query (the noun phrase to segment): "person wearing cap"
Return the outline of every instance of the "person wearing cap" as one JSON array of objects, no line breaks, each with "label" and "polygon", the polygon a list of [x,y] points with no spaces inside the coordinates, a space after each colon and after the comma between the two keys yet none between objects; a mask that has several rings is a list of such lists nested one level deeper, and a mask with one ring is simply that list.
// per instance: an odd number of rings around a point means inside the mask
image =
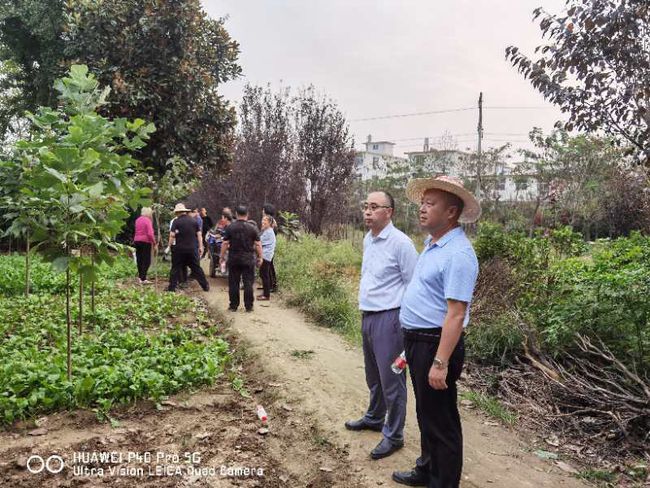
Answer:
[{"label": "person wearing cap", "polygon": [[464,361],[464,329],[469,321],[469,310],[478,273],[478,260],[471,244],[459,223],[475,222],[481,214],[480,205],[474,196],[464,188],[460,180],[446,175],[433,178],[414,179],[408,183],[406,193],[409,200],[420,205],[419,220],[422,229],[429,233],[424,249],[418,259],[413,278],[407,287],[401,304],[400,319],[403,330],[406,357],[415,394],[417,418],[421,436],[421,454],[413,470],[393,473],[393,481],[410,486],[426,486],[440,488],[454,488],[459,486],[462,468],[462,433],[457,401],[456,383],[460,376]]},{"label": "person wearing cap", "polygon": [[359,307],[362,313],[362,337],[366,382],[370,392],[369,404],[363,418],[344,422],[348,430],[369,430],[382,432],[382,439],[370,454],[372,460],[388,457],[404,445],[403,430],[405,422],[407,394],[405,374],[395,374],[391,369],[391,365],[404,349],[399,319],[400,304],[407,285],[411,279],[418,256],[412,240],[390,222],[394,211],[394,199],[388,192],[376,191],[369,194],[362,206],[364,221],[368,230],[363,242],[363,254],[359,294]]},{"label": "person wearing cap", "polygon": [[174,243],[172,250],[172,266],[170,274],[170,280],[168,291],[175,291],[183,271],[184,267],[188,266],[204,291],[209,291],[209,285],[199,262],[199,257],[203,250],[203,244],[201,232],[201,227],[196,219],[187,214],[192,211],[184,206],[184,204],[180,203],[175,206],[174,211],[177,217],[173,222],[170,229],[169,242],[170,248],[173,241]]}]

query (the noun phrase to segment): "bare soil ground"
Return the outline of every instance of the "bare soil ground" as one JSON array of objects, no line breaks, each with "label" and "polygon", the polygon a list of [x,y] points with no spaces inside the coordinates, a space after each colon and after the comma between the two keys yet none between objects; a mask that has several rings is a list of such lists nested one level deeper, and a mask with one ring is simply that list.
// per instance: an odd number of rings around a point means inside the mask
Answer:
[{"label": "bare soil ground", "polygon": [[[228,313],[237,348],[244,353],[240,374],[250,398],[234,392],[230,381],[223,378],[213,387],[174,396],[159,411],[149,402],[140,402],[112,413],[119,422],[117,427],[97,421],[94,413],[82,410],[51,415],[37,421],[18,424],[0,434],[0,487],[100,487],[109,486],[214,487],[231,486],[254,487],[339,487],[398,486],[389,479],[393,469],[410,469],[419,453],[419,436],[411,394],[403,449],[387,459],[372,461],[368,453],[380,440],[378,433],[352,433],[344,429],[343,422],[363,414],[368,395],[363,372],[363,358],[360,350],[329,330],[313,325],[304,315],[274,300],[270,302],[257,302],[254,313]],[[552,488],[586,486],[550,462],[539,460],[517,434],[471,411],[463,411],[465,442],[465,463],[463,487]],[[59,455],[67,465],[59,474],[31,473],[25,467],[31,455]],[[74,452],[118,453],[123,456],[114,463],[78,461],[75,465],[97,470],[90,475],[74,473]],[[211,292],[204,295],[217,317],[227,306],[226,282],[213,279]],[[269,414],[269,432],[262,436],[254,408],[260,402]],[[193,466],[204,471],[190,470],[184,453],[198,453]],[[151,460],[127,458],[147,452],[151,453]],[[118,468],[129,468],[132,474],[120,472]],[[103,476],[98,476],[98,468],[104,468]],[[38,469],[38,461],[29,466]]]},{"label": "bare soil ground", "polygon": [[[301,312],[285,307],[279,299],[266,302],[256,302],[255,311],[249,314],[241,310],[231,314],[234,332],[243,340],[249,342],[249,349],[258,356],[261,366],[268,374],[282,379],[281,398],[295,406],[293,413],[317,423],[327,442],[346,454],[347,470],[361,474],[366,487],[381,485],[399,486],[390,480],[392,471],[411,469],[419,453],[419,432],[417,426],[413,396],[410,390],[405,437],[405,447],[389,458],[377,461],[369,459],[369,451],[381,440],[378,433],[347,431],[343,425],[345,420],[361,417],[367,405],[368,392],[365,382],[363,357],[359,348],[349,344],[338,334],[313,324]],[[463,410],[463,418],[465,457],[463,487],[539,488],[544,487],[583,487],[587,485],[567,473],[554,464],[540,459],[532,453],[533,448],[515,433],[473,411]],[[210,305],[224,311],[227,306],[227,289],[225,281],[216,281],[208,298]],[[283,415],[277,405],[270,405],[273,413]]]}]

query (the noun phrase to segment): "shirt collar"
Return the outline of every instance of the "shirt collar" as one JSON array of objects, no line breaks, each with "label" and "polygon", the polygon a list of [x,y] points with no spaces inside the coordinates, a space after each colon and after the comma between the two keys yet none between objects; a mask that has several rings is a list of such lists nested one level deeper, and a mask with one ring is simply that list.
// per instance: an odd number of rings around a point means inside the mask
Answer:
[{"label": "shirt collar", "polygon": [[[463,233],[464,232],[461,226],[459,226],[449,231],[442,236],[433,246],[439,247],[443,247],[455,237]],[[425,246],[427,249],[430,245],[432,238],[430,234],[425,240]]]},{"label": "shirt collar", "polygon": [[377,236],[372,236],[372,234],[370,231],[370,237],[374,240],[383,239],[387,239],[394,226],[391,221],[387,224]]}]

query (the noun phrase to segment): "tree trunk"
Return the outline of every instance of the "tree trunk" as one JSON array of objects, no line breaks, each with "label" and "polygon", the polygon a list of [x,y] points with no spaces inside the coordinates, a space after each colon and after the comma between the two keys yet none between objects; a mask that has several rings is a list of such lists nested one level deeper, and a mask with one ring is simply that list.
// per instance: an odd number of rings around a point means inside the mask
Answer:
[{"label": "tree trunk", "polygon": [[[93,272],[93,278],[91,282],[91,311],[94,317],[95,311],[95,277]],[[91,256],[91,260],[93,271],[95,270],[95,253],[94,249]]]},{"label": "tree trunk", "polygon": [[30,293],[30,236],[27,232],[26,240],[26,244],[25,267],[25,294],[27,298]]},{"label": "tree trunk", "polygon": [[[71,361],[71,322],[70,299],[70,275],[69,262],[66,271],[66,309],[67,331],[67,378],[69,382],[71,379],[72,366]],[[68,257],[69,255],[69,249],[68,251]]]},{"label": "tree trunk", "polygon": [[84,299],[83,294],[83,276],[81,272],[79,274],[79,302],[78,329],[80,336],[83,331],[83,303]]}]

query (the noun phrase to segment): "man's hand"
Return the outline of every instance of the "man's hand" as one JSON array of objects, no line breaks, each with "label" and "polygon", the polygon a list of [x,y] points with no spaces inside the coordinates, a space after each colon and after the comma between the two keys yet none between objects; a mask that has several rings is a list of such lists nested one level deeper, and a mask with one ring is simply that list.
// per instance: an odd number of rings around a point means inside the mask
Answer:
[{"label": "man's hand", "polygon": [[442,390],[447,389],[446,379],[448,372],[448,368],[446,365],[444,368],[440,369],[433,365],[432,365],[429,372],[428,376],[428,380],[429,384],[433,389],[438,390]]},{"label": "man's hand", "polygon": [[261,266],[263,263],[263,258],[259,257],[257,259],[257,267],[261,267]]},{"label": "man's hand", "polygon": [[203,254],[204,248],[201,244],[199,247],[199,259]]}]

